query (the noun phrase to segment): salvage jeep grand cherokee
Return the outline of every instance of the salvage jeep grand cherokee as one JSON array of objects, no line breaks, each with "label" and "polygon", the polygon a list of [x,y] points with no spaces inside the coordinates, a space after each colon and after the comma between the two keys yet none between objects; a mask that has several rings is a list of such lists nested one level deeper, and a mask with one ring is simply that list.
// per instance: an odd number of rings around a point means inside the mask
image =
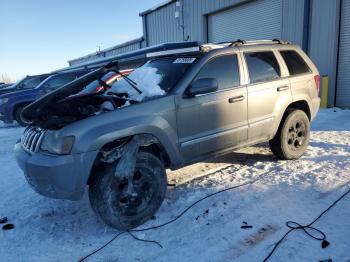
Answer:
[{"label": "salvage jeep grand cherokee", "polygon": [[[23,120],[30,124],[20,141],[15,146],[16,158],[30,185],[39,193],[48,197],[75,200],[81,198],[87,186],[89,187],[89,198],[94,211],[110,226],[124,230],[136,227],[149,219],[160,207],[165,196],[167,187],[166,168],[174,169],[240,148],[268,141],[272,151],[279,159],[297,159],[304,153],[308,145],[310,130],[310,122],[318,112],[320,100],[318,96],[319,88],[319,72],[303,51],[297,46],[279,40],[247,42],[241,40],[236,42],[187,46],[173,44],[175,48],[146,54],[148,61],[128,76],[110,86],[102,80],[104,75],[113,72],[119,73],[119,61],[115,61],[76,80],[45,96],[25,108],[22,114]],[[104,88],[98,93],[76,95],[97,80]]]}]

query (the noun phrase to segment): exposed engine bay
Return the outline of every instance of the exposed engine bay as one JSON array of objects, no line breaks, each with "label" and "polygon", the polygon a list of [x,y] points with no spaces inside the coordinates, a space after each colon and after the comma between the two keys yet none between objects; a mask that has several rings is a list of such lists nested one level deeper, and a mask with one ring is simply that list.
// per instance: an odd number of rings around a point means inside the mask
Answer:
[{"label": "exposed engine bay", "polygon": [[103,94],[87,94],[89,95],[75,96],[69,97],[58,102],[51,106],[46,107],[44,111],[41,112],[40,117],[35,124],[45,129],[58,129],[70,123],[75,122],[96,114],[101,113],[112,111],[123,106],[138,103],[137,101],[130,100],[127,98],[120,97],[119,94],[101,95]]},{"label": "exposed engine bay", "polygon": [[[158,85],[161,80],[161,76],[157,75],[157,69],[150,67],[141,67],[137,69],[139,72],[136,76],[140,75],[144,77],[151,72],[153,81],[148,81],[152,88],[141,91],[136,82],[129,78],[118,70],[117,64],[109,64],[82,77],[42,97],[38,100],[28,106],[23,110],[22,117],[26,122],[33,124],[44,129],[59,129],[64,126],[91,116],[107,112],[113,111],[119,108],[132,105],[153,97],[164,95],[166,93]],[[147,86],[147,82],[143,81],[142,84]],[[118,81],[111,81],[118,79]]]}]

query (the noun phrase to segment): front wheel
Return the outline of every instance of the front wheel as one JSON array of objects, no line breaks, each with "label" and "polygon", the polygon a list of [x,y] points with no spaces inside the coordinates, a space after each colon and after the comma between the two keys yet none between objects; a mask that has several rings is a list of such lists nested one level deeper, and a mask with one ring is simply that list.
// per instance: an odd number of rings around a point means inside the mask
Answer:
[{"label": "front wheel", "polygon": [[310,122],[307,116],[304,111],[300,110],[293,110],[288,112],[288,114],[285,119],[281,122],[280,126],[274,138],[269,141],[271,151],[280,159],[285,160],[291,160],[300,158],[304,153],[309,143],[310,131]]},{"label": "front wheel", "polygon": [[89,197],[91,205],[94,210],[106,224],[118,229],[127,230],[136,227],[144,223],[151,218],[161,205],[165,197],[167,186],[167,180],[164,166],[160,159],[151,153],[147,152],[139,152],[137,156],[135,169],[132,175],[132,185],[130,185],[127,179],[122,180],[114,174],[118,161],[112,164],[106,165],[100,168],[95,178],[92,182],[89,188]]}]

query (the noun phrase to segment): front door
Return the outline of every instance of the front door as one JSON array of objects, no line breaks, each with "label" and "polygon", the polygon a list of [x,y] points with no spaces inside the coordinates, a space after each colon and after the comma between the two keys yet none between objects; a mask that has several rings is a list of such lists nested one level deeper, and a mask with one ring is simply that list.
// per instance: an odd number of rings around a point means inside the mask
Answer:
[{"label": "front door", "polygon": [[236,146],[247,141],[247,95],[246,86],[241,86],[240,81],[240,74],[238,58],[236,54],[229,55],[223,55],[211,59],[202,67],[197,75],[192,82],[205,78],[215,78],[218,83],[218,89],[217,91],[186,98],[180,98],[177,103],[177,121],[180,150],[185,162],[191,162],[217,151]]}]

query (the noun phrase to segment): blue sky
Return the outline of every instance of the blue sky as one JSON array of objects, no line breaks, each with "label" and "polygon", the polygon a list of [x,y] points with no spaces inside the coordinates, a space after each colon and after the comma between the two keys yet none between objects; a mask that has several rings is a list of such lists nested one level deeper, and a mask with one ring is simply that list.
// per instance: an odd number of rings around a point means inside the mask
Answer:
[{"label": "blue sky", "polygon": [[164,1],[162,0],[45,0],[0,0],[0,78],[4,74],[17,79],[28,74],[36,74],[43,73],[67,66],[68,60],[94,52],[100,47],[105,48],[142,36],[142,19],[137,15],[142,11],[146,10]]}]

